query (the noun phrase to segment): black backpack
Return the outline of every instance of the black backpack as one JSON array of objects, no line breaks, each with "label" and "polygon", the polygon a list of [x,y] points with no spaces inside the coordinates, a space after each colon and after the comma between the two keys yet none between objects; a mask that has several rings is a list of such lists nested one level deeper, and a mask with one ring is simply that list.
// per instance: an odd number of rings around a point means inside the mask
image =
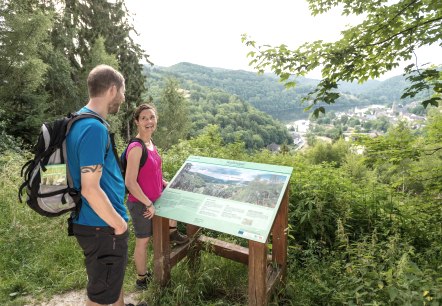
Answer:
[{"label": "black backpack", "polygon": [[[64,117],[51,122],[44,123],[41,128],[37,143],[34,148],[34,158],[30,160],[22,167],[21,174],[24,180],[19,189],[19,201],[22,202],[22,193],[25,188],[27,196],[26,202],[29,207],[41,215],[49,217],[55,217],[71,211],[79,211],[81,204],[81,194],[79,190],[74,189],[72,178],[69,171],[67,161],[66,144],[65,140],[73,123],[84,118],[95,118],[104,124],[104,120],[96,114],[90,113],[72,113]],[[109,134],[109,140],[107,145],[105,159],[107,155],[111,144],[113,142],[112,135]]]},{"label": "black backpack", "polygon": [[[122,176],[125,181],[125,177],[127,165],[127,161],[126,156],[127,150],[130,144],[134,142],[139,142],[137,143],[141,144],[142,150],[142,155],[140,160],[139,169],[139,170],[143,167],[147,160],[148,156],[148,152],[145,144],[143,140],[138,138],[131,138],[125,149],[120,156],[120,161]],[[127,186],[126,188],[126,193],[128,193]]]}]

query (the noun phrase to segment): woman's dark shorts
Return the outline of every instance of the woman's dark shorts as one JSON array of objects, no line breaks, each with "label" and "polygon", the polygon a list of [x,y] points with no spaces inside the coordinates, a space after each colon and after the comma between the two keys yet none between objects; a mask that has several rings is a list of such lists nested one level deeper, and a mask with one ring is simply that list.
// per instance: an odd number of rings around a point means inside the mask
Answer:
[{"label": "woman's dark shorts", "polygon": [[73,229],[74,234],[85,255],[85,263],[88,277],[87,292],[88,298],[93,302],[101,304],[114,304],[119,298],[123,283],[128,256],[128,231],[120,235],[114,235],[114,228],[108,227],[89,226],[74,224]]},{"label": "woman's dark shorts", "polygon": [[143,213],[148,209],[145,205],[140,202],[135,202],[127,201],[126,204],[130,213],[133,225],[136,238],[147,238],[152,236],[152,219],[144,218]]}]

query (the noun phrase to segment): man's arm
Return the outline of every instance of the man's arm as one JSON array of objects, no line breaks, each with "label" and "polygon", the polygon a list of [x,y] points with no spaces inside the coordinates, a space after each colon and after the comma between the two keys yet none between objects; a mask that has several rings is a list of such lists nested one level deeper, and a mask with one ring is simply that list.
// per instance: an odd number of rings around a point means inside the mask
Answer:
[{"label": "man's arm", "polygon": [[110,227],[114,228],[116,236],[123,233],[127,230],[127,222],[116,212],[107,196],[100,186],[100,181],[102,173],[102,165],[93,165],[91,166],[87,166],[81,167],[81,192],[97,215],[107,223]]}]

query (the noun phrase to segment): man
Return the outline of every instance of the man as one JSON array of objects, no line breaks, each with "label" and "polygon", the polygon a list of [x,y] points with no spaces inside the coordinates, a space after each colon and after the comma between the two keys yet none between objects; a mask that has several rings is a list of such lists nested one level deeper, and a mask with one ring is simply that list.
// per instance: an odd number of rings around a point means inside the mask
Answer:
[{"label": "man", "polygon": [[[67,137],[66,143],[69,168],[76,189],[81,190],[82,202],[81,209],[73,221],[73,232],[84,253],[88,279],[87,290],[88,299],[85,305],[124,305],[122,288],[127,260],[128,238],[127,223],[128,219],[124,204],[125,186],[116,157],[113,153],[107,127],[98,120],[91,118],[85,118],[74,123]],[[108,114],[116,114],[125,98],[125,81],[121,73],[106,65],[99,65],[89,73],[87,81],[89,96],[89,103],[79,111],[95,113],[105,120]]]}]

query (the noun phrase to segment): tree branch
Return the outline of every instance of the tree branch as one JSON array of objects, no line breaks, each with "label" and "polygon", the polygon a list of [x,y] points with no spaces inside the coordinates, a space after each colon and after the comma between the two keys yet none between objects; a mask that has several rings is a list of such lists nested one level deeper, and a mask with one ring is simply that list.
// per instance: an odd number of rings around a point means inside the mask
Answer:
[{"label": "tree branch", "polygon": [[430,149],[432,150],[426,150],[428,151],[424,153],[427,155],[432,155],[436,153],[438,151],[442,150],[442,147],[438,147],[440,148]]},{"label": "tree branch", "polygon": [[[409,7],[417,3],[418,1],[419,0],[415,0],[413,1],[412,1],[401,10],[398,12],[391,18],[385,23],[389,24],[390,23],[405,12]],[[375,34],[380,31],[383,27],[381,26],[373,33],[371,34]]]},{"label": "tree branch", "polygon": [[375,46],[384,44],[384,43],[389,41],[395,37],[396,37],[405,33],[411,31],[424,25],[430,23],[442,20],[442,17],[438,17],[440,18],[431,19],[421,24],[418,24],[411,27],[405,29],[379,42],[365,45],[361,46],[362,48]]}]

